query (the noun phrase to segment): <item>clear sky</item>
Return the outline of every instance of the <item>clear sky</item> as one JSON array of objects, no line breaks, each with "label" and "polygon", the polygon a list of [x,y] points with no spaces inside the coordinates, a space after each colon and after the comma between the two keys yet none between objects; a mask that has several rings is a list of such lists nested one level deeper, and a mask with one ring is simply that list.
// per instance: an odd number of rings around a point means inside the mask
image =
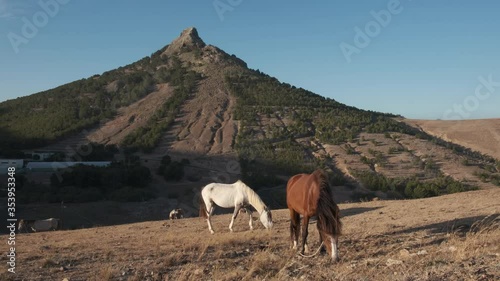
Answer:
[{"label": "clear sky", "polygon": [[195,26],[203,40],[243,59],[251,68],[258,69],[282,81],[359,108],[400,114],[408,118],[433,119],[500,118],[500,0],[475,1],[463,0],[363,0],[310,1],[296,0],[207,0],[203,1],[131,0],[0,0],[0,101],[35,93],[128,64],[154,52],[170,42],[185,28]]}]

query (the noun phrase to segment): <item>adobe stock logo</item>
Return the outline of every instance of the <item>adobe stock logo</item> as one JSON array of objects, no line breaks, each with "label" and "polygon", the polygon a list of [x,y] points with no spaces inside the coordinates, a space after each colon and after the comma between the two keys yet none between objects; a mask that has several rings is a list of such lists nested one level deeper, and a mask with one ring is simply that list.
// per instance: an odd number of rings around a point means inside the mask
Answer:
[{"label": "adobe stock logo", "polygon": [[399,0],[390,0],[387,4],[387,9],[377,12],[373,10],[370,13],[374,20],[370,21],[366,23],[363,30],[357,26],[354,29],[355,34],[353,40],[353,45],[345,42],[342,42],[339,46],[347,62],[350,63],[352,60],[352,55],[361,53],[361,50],[369,46],[372,39],[378,36],[381,32],[383,28],[387,27],[390,23],[392,19],[393,15],[397,15],[403,11],[403,8]]},{"label": "adobe stock logo", "polygon": [[221,22],[224,21],[224,14],[227,12],[231,12],[244,1],[242,0],[214,0],[212,4]]},{"label": "adobe stock logo", "polygon": [[66,5],[71,0],[41,0],[37,2],[41,9],[32,15],[31,20],[26,17],[22,17],[23,26],[21,28],[20,33],[9,32],[7,36],[15,53],[18,54],[20,51],[19,47],[23,44],[28,44],[30,40],[34,38],[38,34],[39,30],[46,26],[49,22],[49,19],[54,17],[59,13],[61,5]]},{"label": "adobe stock logo", "polygon": [[500,86],[500,82],[493,81],[492,73],[491,75],[490,73],[486,79],[482,76],[478,77],[479,82],[476,87],[474,93],[468,96],[464,99],[462,103],[458,104],[454,104],[451,109],[446,110],[443,114],[443,120],[459,120],[471,117],[471,113],[479,109],[481,101],[487,100]]}]

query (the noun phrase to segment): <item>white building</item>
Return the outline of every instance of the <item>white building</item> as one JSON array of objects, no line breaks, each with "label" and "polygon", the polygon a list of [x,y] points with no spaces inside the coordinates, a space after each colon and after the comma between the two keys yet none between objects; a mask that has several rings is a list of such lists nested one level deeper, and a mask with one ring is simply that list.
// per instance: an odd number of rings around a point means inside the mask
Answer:
[{"label": "white building", "polygon": [[27,163],[26,168],[27,172],[51,172],[59,170],[57,169],[62,169],[69,168],[76,165],[83,165],[101,167],[107,167],[112,163],[109,161],[95,161],[93,162],[31,162]]},{"label": "white building", "polygon": [[26,154],[31,154],[31,159],[32,157],[33,161],[45,161],[57,153],[58,152],[52,151],[33,151]]},{"label": "white building", "polygon": [[24,160],[22,159],[0,159],[0,172],[3,174],[5,174],[8,170],[9,167],[13,167],[17,169],[16,170],[23,168],[24,162]]}]

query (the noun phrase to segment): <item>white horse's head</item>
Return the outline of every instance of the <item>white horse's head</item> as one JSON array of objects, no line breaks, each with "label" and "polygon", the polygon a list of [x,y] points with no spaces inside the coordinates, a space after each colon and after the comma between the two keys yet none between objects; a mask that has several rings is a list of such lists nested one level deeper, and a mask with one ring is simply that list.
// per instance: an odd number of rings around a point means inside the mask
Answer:
[{"label": "white horse's head", "polygon": [[266,229],[271,229],[273,225],[272,216],[271,212],[266,206],[260,215],[260,220]]}]

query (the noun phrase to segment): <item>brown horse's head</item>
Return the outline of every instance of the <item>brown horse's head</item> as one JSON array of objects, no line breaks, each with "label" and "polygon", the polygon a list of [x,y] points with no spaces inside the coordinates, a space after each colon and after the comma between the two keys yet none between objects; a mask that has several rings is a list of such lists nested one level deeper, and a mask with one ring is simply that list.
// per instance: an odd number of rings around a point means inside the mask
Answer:
[{"label": "brown horse's head", "polygon": [[[317,227],[328,254],[334,261],[339,261],[338,246],[338,238],[341,232],[341,224],[339,214],[339,209],[336,204],[331,210],[334,211],[326,216],[322,215],[318,216]],[[325,223],[324,219],[327,217],[330,220]]]},{"label": "brown horse's head", "polygon": [[325,246],[327,250],[328,255],[332,258],[333,261],[339,261],[338,244],[338,235],[333,235],[329,234],[324,231],[320,231],[322,238],[323,243]]},{"label": "brown horse's head", "polygon": [[336,261],[339,259],[338,250],[338,238],[341,233],[342,224],[340,220],[340,211],[336,203],[334,202],[332,192],[327,179],[326,173],[322,172],[317,174],[320,188],[320,196],[318,200],[317,209],[318,218],[317,227],[321,235],[324,244],[330,257]]}]

